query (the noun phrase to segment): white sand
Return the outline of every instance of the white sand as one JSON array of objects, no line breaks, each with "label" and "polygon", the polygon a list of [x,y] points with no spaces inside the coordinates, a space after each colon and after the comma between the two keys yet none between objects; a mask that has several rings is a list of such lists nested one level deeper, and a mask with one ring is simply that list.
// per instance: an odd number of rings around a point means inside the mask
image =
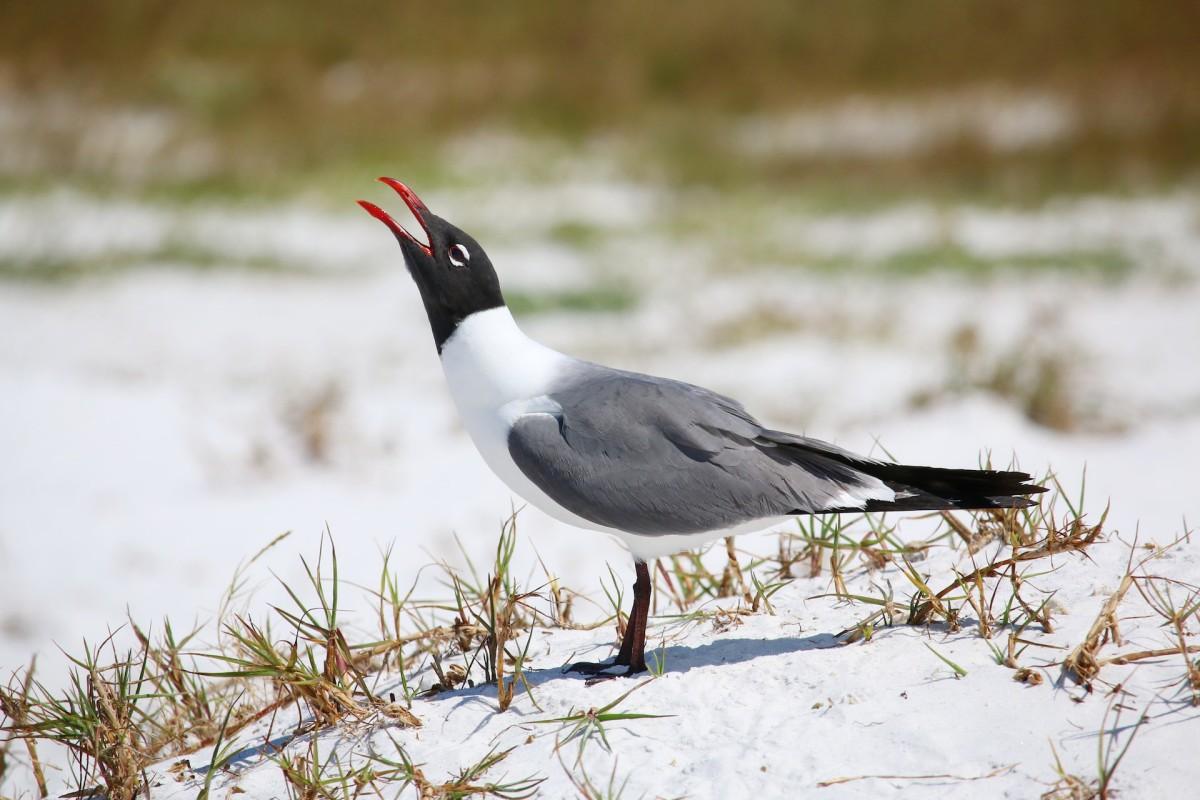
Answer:
[{"label": "white sand", "polygon": [[[260,610],[275,593],[269,570],[294,581],[327,523],[335,536],[345,579],[371,584],[384,547],[453,558],[455,533],[475,560],[485,562],[513,498],[483,466],[454,417],[418,300],[390,239],[366,220],[306,211],[164,210],[58,195],[0,204],[0,254],[53,257],[153,252],[167,241],[202,242],[235,261],[266,256],[313,270],[312,276],[178,270],[151,263],[113,278],[58,286],[0,284],[0,670],[18,670],[36,651],[43,682],[60,686],[65,664],[54,643],[72,651],[132,616],[148,624],[169,615],[178,627],[209,617],[237,562],[286,529],[296,533],[259,564]],[[1099,199],[1022,214],[969,209],[950,214],[955,240],[981,253],[1005,255],[1005,242],[1025,241],[1019,252],[1116,248],[1135,263],[1134,277],[1116,283],[1064,276],[876,281],[780,269],[730,274],[673,243],[638,240],[638,262],[621,272],[644,299],[630,312],[591,316],[543,315],[527,321],[533,336],[578,354],[702,383],[740,398],[767,422],[869,451],[877,438],[900,460],[972,467],[983,450],[1039,473],[1051,466],[1072,483],[1087,465],[1090,508],[1112,499],[1111,529],[1164,545],[1200,514],[1194,456],[1200,446],[1200,310],[1197,201],[1177,196],[1128,201]],[[864,646],[834,647],[831,635],[867,612],[809,598],[828,589],[824,582],[800,580],[778,594],[777,612],[718,635],[707,624],[674,633],[666,676],[633,694],[629,709],[676,716],[619,725],[612,738],[618,776],[630,776],[625,796],[861,796],[922,792],[923,796],[1029,797],[1053,779],[1051,740],[1072,772],[1094,775],[1096,738],[1109,698],[1045,684],[1030,689],[1013,682],[973,631],[890,630]],[[623,682],[588,688],[551,670],[610,634],[540,634],[537,711],[524,696],[507,715],[493,715],[494,690],[463,691],[416,704],[425,728],[396,735],[438,780],[491,748],[518,745],[532,732],[512,724],[606,703],[626,687]],[[976,328],[983,362],[1024,347],[1065,357],[1074,389],[1099,423],[1075,432],[1054,432],[1029,422],[1010,401],[978,392],[943,392],[951,366],[946,342],[965,324]],[[1126,797],[1185,796],[1200,775],[1194,752],[1196,713],[1170,686],[1182,665],[1171,661],[1105,672],[1132,692],[1126,704],[1152,714],[1117,776]],[[569,584],[597,596],[606,560],[628,579],[627,557],[615,542],[523,512],[519,575],[530,568],[534,548]],[[812,252],[889,254],[925,242],[920,213],[902,209],[865,218],[813,218],[787,228]],[[1051,642],[1073,646],[1120,575],[1126,552],[1116,541],[1049,578],[1065,611]],[[508,285],[537,289],[561,258],[573,286],[602,276],[602,259],[516,238],[490,250]],[[551,757],[552,735],[515,751],[496,773],[549,775],[545,797],[570,795],[566,777]],[[817,781],[863,774],[984,774],[1011,764],[1006,774],[976,782],[868,781],[816,790]],[[254,797],[284,795],[279,770],[247,758],[217,796],[236,783]],[[771,334],[734,342],[715,329],[768,310],[790,321]],[[1200,562],[1194,542],[1160,562],[1163,574],[1200,584]],[[1131,604],[1126,631],[1132,646],[1165,646],[1164,633]],[[645,201],[645,191],[576,191],[585,208]],[[331,730],[321,751],[364,752],[366,740]],[[594,779],[605,783],[614,759],[593,744],[585,758]],[[328,441],[317,460],[306,450],[305,414]],[[927,641],[970,672],[959,681],[921,642]],[[193,797],[196,788],[167,778],[159,793]],[[392,563],[405,579],[430,558]],[[447,208],[473,206],[474,197],[447,195]],[[931,392],[933,404],[914,409],[913,394]],[[1035,664],[1055,658],[1049,650],[1028,657]]]}]

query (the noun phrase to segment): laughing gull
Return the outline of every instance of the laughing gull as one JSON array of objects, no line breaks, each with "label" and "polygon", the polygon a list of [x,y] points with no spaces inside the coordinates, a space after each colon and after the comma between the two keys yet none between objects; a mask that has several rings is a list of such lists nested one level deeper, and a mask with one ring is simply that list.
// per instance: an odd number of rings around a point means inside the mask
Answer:
[{"label": "laughing gull", "polygon": [[361,200],[359,204],[393,231],[422,298],[449,388],[471,439],[490,468],[521,498],[563,523],[616,535],[634,556],[636,572],[633,605],[619,653],[614,662],[573,664],[571,670],[594,673],[620,665],[631,675],[646,670],[644,648],[651,587],[647,561],[723,537],[766,528],[790,516],[855,512],[1022,508],[1034,504],[1025,496],[1044,491],[1023,472],[937,468],[896,464],[863,457],[818,440],[766,428],[733,399],[687,383],[603,366],[564,355],[524,335],[504,302],[498,277],[486,253],[472,237],[430,211],[411,189],[392,178],[379,179],[398,193],[426,234],[427,244],[413,236],[377,205]]}]

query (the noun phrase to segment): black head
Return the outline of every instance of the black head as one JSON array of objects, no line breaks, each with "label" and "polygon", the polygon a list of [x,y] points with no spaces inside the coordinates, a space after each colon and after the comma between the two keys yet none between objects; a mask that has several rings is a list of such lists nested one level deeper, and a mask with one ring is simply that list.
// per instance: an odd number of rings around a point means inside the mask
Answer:
[{"label": "black head", "polygon": [[395,221],[386,211],[368,201],[358,201],[365,210],[388,226],[400,244],[409,272],[418,286],[439,352],[460,323],[472,313],[504,305],[498,279],[487,255],[473,238],[450,223],[431,213],[414,192],[402,183],[390,178],[379,178],[400,195],[425,232],[429,244],[421,242]]}]

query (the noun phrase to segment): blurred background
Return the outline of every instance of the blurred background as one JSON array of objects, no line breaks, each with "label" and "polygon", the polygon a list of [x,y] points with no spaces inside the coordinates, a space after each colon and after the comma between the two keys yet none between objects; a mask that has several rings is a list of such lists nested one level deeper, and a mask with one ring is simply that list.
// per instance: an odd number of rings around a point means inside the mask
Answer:
[{"label": "blurred background", "polygon": [[[391,235],[352,203],[359,196],[402,211],[404,206],[373,178],[394,175],[483,243],[500,271],[510,305],[530,334],[572,354],[697,382],[737,397],[767,423],[913,462],[972,467],[986,458],[1077,483],[1085,468],[1093,508],[1110,498],[1117,529],[1166,541],[1197,515],[1195,454],[1200,435],[1200,4],[1171,2],[746,2],[725,4],[600,2],[324,3],[303,0],[201,3],[119,0],[50,4],[6,1],[0,9],[0,676],[40,657],[39,671],[53,677],[65,648],[135,619],[208,620],[236,565],[283,531],[294,535],[269,553],[270,569],[293,575],[327,526],[337,541],[344,575],[371,585],[384,547],[395,545],[392,566],[410,577],[432,557],[459,558],[455,540],[482,562],[514,500],[476,456],[452,411],[420,304]],[[603,558],[627,574],[627,558],[615,544],[523,511],[519,526],[550,566],[582,590],[597,592]]]}]

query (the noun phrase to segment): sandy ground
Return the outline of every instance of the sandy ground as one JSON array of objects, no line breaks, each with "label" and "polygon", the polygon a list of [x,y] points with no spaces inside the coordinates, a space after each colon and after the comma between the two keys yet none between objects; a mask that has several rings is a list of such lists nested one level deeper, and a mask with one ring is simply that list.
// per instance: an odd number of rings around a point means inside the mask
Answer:
[{"label": "sandy ground", "polygon": [[[608,656],[612,632],[539,632],[531,648],[533,693],[522,694],[505,714],[496,713],[495,689],[464,689],[413,702],[423,727],[417,731],[354,724],[319,734],[320,758],[338,758],[349,772],[376,755],[394,758],[398,741],[435,783],[485,756],[491,748],[515,750],[487,779],[548,778],[539,790],[547,797],[573,796],[567,772],[632,797],[816,796],[1031,797],[1047,790],[1056,777],[1051,742],[1069,772],[1093,777],[1096,747],[1115,733],[1118,752],[1143,712],[1147,715],[1115,784],[1126,797],[1184,796],[1200,772],[1192,756],[1196,711],[1178,682],[1184,672],[1178,658],[1106,669],[1105,683],[1091,696],[1068,680],[1056,688],[1055,649],[1021,655],[1046,681],[1035,687],[1016,682],[969,626],[958,633],[902,627],[880,633],[870,643],[842,646],[833,634],[858,620],[863,612],[816,596],[829,590],[828,579],[799,579],[775,596],[775,615],[752,617],[730,627],[707,622],[654,625],[650,640],[665,644],[667,672],[624,699],[613,711],[662,716],[606,724],[607,751],[599,738],[569,739],[573,726],[545,721],[609,704],[639,683],[628,678],[587,687],[581,677],[560,672],[572,659]],[[1129,550],[1115,543],[1091,562],[1079,557],[1059,557],[1055,576],[1041,582],[1063,587],[1054,600],[1063,608],[1054,636],[1026,635],[1050,647],[1070,647],[1079,641],[1124,569]],[[298,721],[291,712],[242,735],[249,746],[234,757],[234,772],[217,777],[218,792],[237,786],[253,797],[279,796],[284,791],[280,770],[259,747],[264,741],[283,741]],[[177,782],[167,762],[151,770],[160,797],[190,797],[203,782],[208,750],[193,754]],[[1163,631],[1134,597],[1126,606],[1125,650],[1168,646]],[[1150,571],[1195,576],[1200,566],[1194,547],[1169,553],[1154,561]],[[1106,690],[1119,680],[1124,690],[1119,717]],[[311,733],[288,744],[293,754],[310,754]],[[960,679],[927,645],[966,671]],[[380,685],[381,694],[400,689],[394,676]],[[867,591],[867,579],[859,578],[850,591]],[[948,566],[923,563],[931,571]]]},{"label": "sandy ground", "polygon": [[[471,555],[485,560],[514,499],[481,463],[454,416],[418,300],[390,239],[370,221],[300,209],[163,209],[53,195],[0,204],[0,255],[47,258],[129,257],[136,266],[112,276],[58,284],[0,284],[0,671],[17,670],[36,652],[43,681],[60,683],[68,650],[126,620],[207,620],[237,563],[283,531],[294,531],[254,572],[265,603],[272,594],[271,572],[294,580],[327,525],[336,539],[345,579],[373,584],[384,547],[405,581],[433,557],[458,558],[455,535]],[[828,215],[765,226],[811,253],[873,259],[944,238],[1001,261],[1011,253],[1117,250],[1134,265],[1126,277],[1002,271],[984,278],[827,274],[767,263],[746,270],[700,257],[686,245],[634,231],[619,268],[620,238],[586,253],[535,235],[547,216],[598,219],[617,230],[642,218],[654,194],[638,187],[584,185],[563,193],[433,195],[433,209],[513,209],[517,231],[489,249],[507,285],[525,291],[621,279],[640,300],[629,310],[594,314],[544,313],[521,320],[529,332],[552,346],[612,364],[691,380],[737,397],[766,422],[907,461],[973,467],[984,453],[1038,473],[1052,468],[1073,486],[1086,468],[1088,504],[1096,513],[1111,499],[1110,529],[1165,545],[1200,515],[1193,455],[1200,446],[1200,203],[1197,198],[1091,199],[1032,212],[908,207],[862,216]],[[1073,770],[1090,775],[1106,700],[1072,701],[1078,691],[1015,685],[976,636],[934,634],[933,643],[970,672],[957,682],[909,629],[891,632],[867,646],[836,648],[831,637],[860,613],[810,596],[827,588],[799,581],[781,594],[780,612],[719,635],[702,626],[682,633],[669,652],[667,675],[628,699],[636,710],[677,716],[628,726],[612,743],[629,796],[715,796],[732,784],[775,797],[842,775],[1009,772],[969,786],[977,796],[1028,797],[1053,776],[1050,738]],[[433,776],[448,773],[496,743],[506,747],[529,734],[512,723],[607,702],[624,686],[585,687],[550,670],[606,636],[556,633],[539,645],[538,711],[521,699],[516,714],[494,716],[488,691],[465,692],[418,704],[426,728],[406,740]],[[1131,797],[1178,796],[1200,773],[1189,755],[1197,721],[1167,688],[1173,666],[1137,668],[1137,709],[1152,708],[1156,723],[1140,734],[1121,776]],[[618,544],[524,512],[519,573],[531,569],[534,549],[568,584],[597,596],[606,560],[625,578],[633,571]],[[1062,645],[1075,641],[1119,576],[1125,552],[1115,543],[1097,564],[1073,563],[1064,574]],[[1069,402],[1067,430],[1053,430],[1028,419],[1028,389],[994,392],[998,365],[1050,362]],[[204,245],[233,264],[268,258],[306,271],[193,270],[172,264],[169,244]],[[550,774],[546,797],[570,793],[545,736],[504,763],[509,775]],[[829,797],[915,791],[909,780],[823,788]],[[283,793],[276,768],[253,768],[241,785],[255,797]],[[1173,577],[1200,583],[1195,544],[1169,556]],[[607,779],[612,757],[593,747],[587,756],[597,779]],[[961,796],[961,783],[921,784],[929,796]],[[361,734],[329,733],[347,753],[366,744]],[[1145,621],[1136,636],[1153,641],[1155,624]]]}]

